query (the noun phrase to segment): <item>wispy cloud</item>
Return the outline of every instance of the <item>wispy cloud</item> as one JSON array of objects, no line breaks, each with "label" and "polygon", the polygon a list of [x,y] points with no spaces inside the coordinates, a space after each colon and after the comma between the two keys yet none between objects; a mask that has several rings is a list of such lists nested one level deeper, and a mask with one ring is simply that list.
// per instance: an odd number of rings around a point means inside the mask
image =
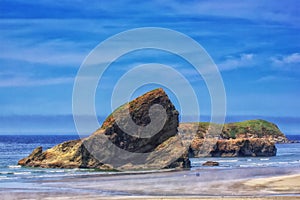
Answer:
[{"label": "wispy cloud", "polygon": [[[14,0],[2,2],[0,7],[6,12],[0,12],[0,17],[5,18],[34,18],[71,19],[84,18],[88,19],[105,17],[116,18],[122,17],[128,19],[132,18],[132,16],[140,16],[135,18],[145,17],[149,18],[148,12],[151,16],[159,14],[166,16],[171,15],[186,15],[195,16],[204,15],[234,18],[242,18],[252,20],[286,22],[297,24],[299,22],[298,9],[299,2],[297,0],[279,1],[265,0],[267,1],[251,1],[243,2],[236,0],[232,0],[228,2],[222,2],[213,0],[193,1],[184,2],[182,1],[167,0],[161,1],[150,1],[132,2],[131,0],[117,1],[90,1],[87,3],[81,0],[76,0],[75,2],[65,1],[61,1],[57,2],[46,0],[36,2],[31,0],[26,1]],[[33,8],[35,12],[31,12]]]},{"label": "wispy cloud", "polygon": [[259,1],[243,2],[235,0],[229,2],[211,1],[191,1],[183,3],[179,1],[175,2],[170,0],[169,3],[166,3],[170,9],[179,13],[190,15],[207,15],[220,17],[235,18],[245,19],[261,23],[268,22],[275,22],[280,23],[291,24],[295,26],[299,26],[300,16],[296,13],[300,12],[297,5],[300,3],[296,0],[291,0],[283,2],[276,2],[269,0],[263,2]]},{"label": "wispy cloud", "polygon": [[83,60],[94,47],[112,33],[107,33],[113,30],[113,27],[105,28],[106,24],[110,24],[105,20],[100,24],[96,21],[92,20],[76,19],[5,19],[0,19],[0,27],[1,31],[0,40],[0,52],[1,50],[0,59],[7,59],[26,62],[50,65],[54,65],[58,67],[67,66],[79,67]]},{"label": "wispy cloud", "polygon": [[273,57],[271,59],[272,63],[276,66],[284,67],[288,67],[292,65],[293,66],[299,64],[300,64],[300,53],[293,53],[289,55],[284,55]]},{"label": "wispy cloud", "polygon": [[27,44],[29,45],[23,45],[17,42],[9,41],[3,41],[1,49],[0,59],[16,60],[21,61],[32,63],[36,63],[43,64],[61,66],[73,66],[77,67],[80,65],[87,53],[85,52],[78,52],[77,48],[74,48],[74,44],[60,40],[52,40],[54,41],[49,41],[42,43],[33,45]]},{"label": "wispy cloud", "polygon": [[[232,108],[237,108],[244,114],[245,104],[249,109],[249,113],[264,112],[271,115],[279,106],[283,113],[293,113],[297,111],[292,106],[300,107],[296,97],[300,88],[292,81],[282,81],[281,75],[288,78],[293,78],[298,81],[299,77],[294,70],[299,63],[299,46],[297,42],[286,42],[300,40],[298,32],[300,27],[299,2],[296,0],[278,1],[267,0],[262,2],[258,0],[243,2],[232,0],[224,2],[212,0],[192,1],[155,0],[135,2],[131,0],[120,1],[91,1],[87,2],[82,0],[70,1],[65,0],[59,1],[43,0],[39,1],[5,0],[0,2],[0,61],[1,113],[12,113],[71,113],[70,99],[72,91],[72,82],[80,65],[87,54],[100,42],[113,35],[129,29],[143,27],[163,27],[173,29],[188,35],[201,44],[216,62],[220,70],[231,72],[222,74],[225,84],[229,89],[228,96],[233,105],[229,112],[233,112]],[[200,85],[197,90],[200,94],[205,89],[200,86],[204,82],[190,66],[171,57],[166,59],[159,54],[146,57],[144,51],[139,55],[128,55],[129,59],[116,64],[109,70],[105,71],[104,77],[108,87],[112,87],[124,72],[139,63],[156,62],[172,66],[188,79],[193,86]],[[258,82],[272,82],[280,84],[269,84],[271,97],[269,102],[274,102],[274,107],[262,97],[258,98],[259,92],[266,89],[259,84],[250,87],[248,83],[253,82],[261,77]],[[108,50],[94,60],[96,64],[110,61],[110,56]],[[162,79],[166,77],[171,77],[173,82],[177,80],[168,73],[156,72],[155,76]],[[253,96],[250,98],[239,95],[243,92],[253,91]],[[184,51],[189,51],[183,44],[173,42]],[[36,108],[37,96],[43,108]],[[282,105],[282,98],[286,98],[289,103]],[[107,112],[106,107],[100,102],[103,112]],[[110,52],[114,52],[119,46],[113,46]],[[252,99],[262,99],[262,102],[256,103]],[[43,87],[35,87],[50,85],[45,92]],[[286,93],[293,94],[292,98],[287,98]],[[141,34],[137,37],[148,38]],[[123,45],[124,41],[120,41],[118,45]],[[295,52],[287,56],[286,52]],[[237,79],[244,80],[236,84]],[[254,70],[243,70],[248,67]],[[275,88],[282,83],[283,87]],[[25,97],[24,92],[31,95]],[[136,81],[134,76],[131,81]],[[53,109],[56,105],[59,109]]]},{"label": "wispy cloud", "polygon": [[268,76],[264,76],[256,80],[257,83],[262,83],[273,82],[278,81],[276,82],[289,81],[298,81],[298,80],[292,77],[288,77],[281,75],[282,76],[270,75],[266,75]]},{"label": "wispy cloud", "polygon": [[26,87],[51,85],[56,85],[61,84],[72,83],[74,80],[75,79],[71,77],[53,78],[37,79],[33,79],[26,77],[13,77],[15,78],[5,79],[1,79],[0,82],[0,87]]},{"label": "wispy cloud", "polygon": [[267,82],[272,81],[277,79],[278,77],[271,75],[267,75],[269,76],[265,76],[260,78],[255,81],[259,83],[263,82]]},{"label": "wispy cloud", "polygon": [[217,64],[220,70],[223,71],[231,70],[244,67],[249,67],[253,65],[254,63],[254,59],[253,59],[255,55],[251,53],[247,53],[249,54],[240,54],[240,55],[236,57],[230,56],[222,62],[218,64]]}]

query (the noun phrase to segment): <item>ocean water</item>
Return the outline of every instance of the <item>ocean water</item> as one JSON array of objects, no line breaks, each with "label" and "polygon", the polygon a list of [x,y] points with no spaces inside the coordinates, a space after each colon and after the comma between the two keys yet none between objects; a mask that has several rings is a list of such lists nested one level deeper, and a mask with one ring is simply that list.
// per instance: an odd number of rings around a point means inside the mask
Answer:
[{"label": "ocean water", "polygon": [[11,183],[20,183],[19,188],[24,182],[49,179],[69,176],[73,176],[91,173],[100,173],[92,170],[80,169],[50,169],[36,168],[22,167],[17,165],[17,161],[29,155],[32,151],[34,149],[39,146],[42,146],[44,151],[45,150],[52,147],[62,142],[70,140],[79,139],[79,136],[73,135],[22,135],[18,136],[4,135],[0,135],[0,188],[11,187]]},{"label": "ocean water", "polygon": [[[71,177],[79,175],[116,173],[118,172],[102,172],[84,169],[50,169],[34,168],[22,167],[17,165],[18,160],[29,155],[32,151],[32,150],[38,146],[42,146],[44,150],[52,147],[55,145],[68,140],[78,139],[80,136],[72,135],[62,135],[58,136],[52,135],[43,135],[39,136],[35,135],[10,136],[0,135],[0,188],[11,187],[11,184],[19,184],[19,188],[22,183],[33,181],[52,179],[62,177]],[[212,158],[207,158],[191,159],[192,163],[192,170],[203,168],[202,164],[210,159],[219,162],[220,166],[216,168],[237,168],[270,167],[300,167],[300,143],[293,143],[291,144],[277,144],[277,156],[273,157],[256,157]],[[300,141],[300,136],[288,136],[291,139]]]},{"label": "ocean water", "polygon": [[[194,168],[206,168],[201,165],[210,160],[216,161],[220,163],[220,168],[236,168],[259,167],[300,167],[300,143],[292,143],[290,144],[276,144],[277,152],[276,156],[270,157],[243,157],[221,158],[197,158],[191,159],[193,169]],[[300,135],[287,135],[288,139],[296,141],[300,141]]]}]

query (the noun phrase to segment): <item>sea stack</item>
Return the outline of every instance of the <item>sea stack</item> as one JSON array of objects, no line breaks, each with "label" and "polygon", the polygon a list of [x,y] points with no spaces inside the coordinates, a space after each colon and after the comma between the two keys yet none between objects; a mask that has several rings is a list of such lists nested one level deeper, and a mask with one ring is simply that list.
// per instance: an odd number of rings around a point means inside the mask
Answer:
[{"label": "sea stack", "polygon": [[[17,163],[20,165],[33,167],[56,168],[92,168],[104,170],[125,170],[148,169],[175,168],[190,168],[190,163],[188,156],[188,146],[182,143],[177,129],[179,124],[178,119],[179,114],[163,89],[159,88],[149,92],[121,106],[117,109],[104,121],[103,125],[90,136],[84,139],[65,142],[45,151],[40,147],[34,150],[28,157],[24,158]],[[160,129],[150,137],[138,137],[135,135],[141,135],[145,127],[151,123],[151,107],[158,105],[164,110],[165,118],[164,123]],[[133,136],[122,129],[122,127],[127,127],[133,121],[137,127],[136,132]],[[131,119],[126,118],[128,109]],[[152,115],[158,114],[154,108]]]},{"label": "sea stack", "polygon": [[259,119],[257,120],[249,120],[240,122],[224,124],[225,125],[214,124],[205,122],[185,123],[181,123],[179,127],[179,132],[186,135],[191,134],[193,135],[189,141],[190,143],[189,156],[192,157],[247,157],[257,157],[276,156],[277,151],[275,143],[285,143],[289,141],[275,124],[264,120]]}]

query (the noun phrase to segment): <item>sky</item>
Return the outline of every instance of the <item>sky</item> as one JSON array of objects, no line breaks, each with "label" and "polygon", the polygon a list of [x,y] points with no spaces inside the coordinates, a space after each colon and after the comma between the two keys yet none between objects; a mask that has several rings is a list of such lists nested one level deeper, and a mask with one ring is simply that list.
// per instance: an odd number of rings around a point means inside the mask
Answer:
[{"label": "sky", "polygon": [[[74,82],[79,69],[85,58],[99,43],[116,34],[131,29],[145,27],[160,27],[174,30],[187,35],[202,45],[216,64],[221,74],[225,87],[227,103],[227,121],[234,120],[256,118],[268,119],[278,124],[282,131],[291,134],[300,133],[300,103],[299,99],[300,93],[300,2],[296,0],[277,1],[267,0],[239,1],[235,0],[223,1],[212,0],[196,1],[83,1],[79,0],[69,1],[64,0],[60,1],[43,0],[39,1],[0,0],[0,134],[14,134],[26,132],[41,133],[67,133],[75,131],[72,116],[72,96]],[[205,120],[210,114],[210,100],[208,91],[201,77],[196,77],[189,64],[177,56],[159,51],[143,50],[119,58],[105,74],[103,80],[98,87],[96,97],[96,110],[101,122],[111,111],[108,99],[111,97],[111,90],[121,76],[137,64],[155,62],[172,66],[190,81],[200,100],[201,113]],[[159,86],[143,86],[132,96],[138,96],[150,88]],[[177,107],[177,100],[170,91],[167,91]]]}]

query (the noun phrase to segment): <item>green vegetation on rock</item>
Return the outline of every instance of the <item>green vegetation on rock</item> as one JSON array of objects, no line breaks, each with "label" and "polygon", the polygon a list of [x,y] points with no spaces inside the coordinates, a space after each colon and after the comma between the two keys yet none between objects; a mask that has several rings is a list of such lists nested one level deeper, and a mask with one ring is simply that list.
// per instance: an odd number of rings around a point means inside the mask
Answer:
[{"label": "green vegetation on rock", "polygon": [[231,138],[233,139],[242,137],[261,138],[272,137],[270,138],[279,137],[285,137],[284,135],[275,124],[272,123],[264,120],[259,119],[257,120],[248,120],[246,121],[233,123],[225,124],[223,128],[222,135],[223,138]]},{"label": "green vegetation on rock", "polygon": [[205,122],[181,123],[179,127],[180,132],[185,133],[196,133],[196,135],[199,139],[210,138],[227,139],[250,138],[265,138],[280,143],[284,143],[288,141],[284,134],[280,130],[276,125],[272,123],[265,120],[258,119],[256,120],[250,120],[239,122],[224,124],[223,128],[219,127],[223,125]]}]

